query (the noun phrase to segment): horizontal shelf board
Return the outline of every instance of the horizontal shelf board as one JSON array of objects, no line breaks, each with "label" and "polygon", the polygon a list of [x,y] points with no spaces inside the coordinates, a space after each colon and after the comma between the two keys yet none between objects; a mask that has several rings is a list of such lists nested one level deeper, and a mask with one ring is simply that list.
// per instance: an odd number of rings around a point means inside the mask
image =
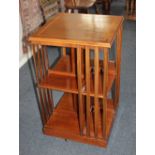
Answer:
[{"label": "horizontal shelf board", "polygon": [[[94,132],[93,127],[89,129],[91,129],[91,133],[90,137],[89,137],[85,135],[81,136],[80,133],[78,119],[77,113],[75,111],[73,107],[72,98],[72,94],[67,93],[66,92],[60,100],[52,115],[47,122],[44,127],[44,133],[48,135],[62,137],[60,138],[65,138],[73,140],[78,141],[85,143],[92,144],[100,146],[106,146],[107,142],[102,136],[101,119],[99,119],[99,128],[98,133],[99,131],[98,138],[96,138],[94,136]],[[107,119],[107,133],[109,137],[110,133],[110,132],[115,114],[113,107],[112,103],[113,104],[111,100],[108,100]],[[94,120],[91,120],[92,124],[93,123],[92,121]],[[85,130],[84,128],[84,132],[85,134]]]},{"label": "horizontal shelf board", "polygon": [[[77,78],[75,74],[71,73],[70,66],[70,58],[67,54],[67,56],[60,57],[60,58],[56,64],[49,70],[49,74],[38,84],[39,87],[44,88],[52,89],[66,92],[78,94],[78,89]],[[111,89],[112,85],[116,75],[115,67],[115,63],[113,61],[109,61],[108,67],[109,65],[108,82],[108,89],[107,93],[109,93]],[[103,60],[99,60],[100,68],[99,87],[98,85],[99,90],[98,97],[101,98],[103,98],[103,75],[104,69],[103,64]],[[90,87],[90,96],[94,96],[94,79],[92,71],[93,69],[94,62],[92,59],[90,62],[91,64],[91,68]],[[83,95],[87,95],[85,82],[83,79],[82,86],[82,93]],[[84,76],[85,75],[81,76],[84,77]]]},{"label": "horizontal shelf board", "polygon": [[44,88],[52,89],[71,93],[76,93],[76,94],[78,93],[77,84],[77,79],[75,77],[65,76],[52,74],[48,74],[38,85],[39,87]]},{"label": "horizontal shelf board", "polygon": [[[60,75],[51,74],[49,74],[37,85],[42,88],[46,88],[55,90],[67,92],[72,93],[78,94],[77,80],[76,77],[58,76]],[[103,82],[103,75],[100,74],[99,83],[99,91],[98,96],[99,98],[103,98],[103,88],[102,90]],[[107,92],[109,93],[111,89],[113,82],[115,78],[115,76],[110,75],[108,78],[108,90]],[[90,89],[90,96],[94,96],[94,78],[91,77],[90,84],[91,82]],[[82,89],[82,93],[83,95],[87,95],[85,82],[83,79]]]}]

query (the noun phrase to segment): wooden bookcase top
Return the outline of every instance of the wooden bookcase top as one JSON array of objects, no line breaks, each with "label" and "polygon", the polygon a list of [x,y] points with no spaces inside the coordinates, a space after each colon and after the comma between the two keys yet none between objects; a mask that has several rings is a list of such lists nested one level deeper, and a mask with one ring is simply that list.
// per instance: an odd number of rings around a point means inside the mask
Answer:
[{"label": "wooden bookcase top", "polygon": [[121,16],[98,15],[90,14],[76,14],[60,13],[50,20],[43,26],[30,36],[29,41],[33,44],[49,45],[58,46],[68,46],[70,47],[85,46],[96,47],[94,46],[101,47],[106,47],[110,48],[117,32],[117,31],[123,22],[123,17]]}]

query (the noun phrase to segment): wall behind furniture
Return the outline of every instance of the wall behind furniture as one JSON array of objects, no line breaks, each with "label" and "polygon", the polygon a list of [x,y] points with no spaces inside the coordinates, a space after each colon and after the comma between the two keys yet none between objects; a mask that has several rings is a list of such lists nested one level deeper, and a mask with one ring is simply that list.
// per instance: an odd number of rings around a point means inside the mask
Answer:
[{"label": "wall behind furniture", "polygon": [[31,58],[31,51],[29,51],[29,52],[25,54],[23,53],[22,44],[22,38],[23,34],[22,27],[21,17],[19,15],[20,20],[19,18],[19,68],[21,68],[27,61],[30,56]]}]

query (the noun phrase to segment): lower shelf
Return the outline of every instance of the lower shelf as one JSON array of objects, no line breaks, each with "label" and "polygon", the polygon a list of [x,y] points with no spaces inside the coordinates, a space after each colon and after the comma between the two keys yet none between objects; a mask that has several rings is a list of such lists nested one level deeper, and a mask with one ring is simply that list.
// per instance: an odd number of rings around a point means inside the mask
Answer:
[{"label": "lower shelf", "polygon": [[[78,121],[78,117],[76,112],[74,109],[72,99],[72,94],[66,93],[64,95],[59,102],[52,115],[44,126],[43,130],[44,134],[52,136],[54,136],[62,138],[89,144],[96,145],[102,147],[107,147],[108,137],[106,141],[102,136],[101,122],[100,124],[99,122],[99,133],[97,138],[94,137],[94,132],[92,127],[91,132],[91,133],[89,137],[85,135],[82,135],[81,137],[80,133]],[[109,138],[111,128],[113,123],[114,115],[115,117],[115,112],[112,105],[112,101],[109,100],[108,102],[107,119],[107,134]]]}]

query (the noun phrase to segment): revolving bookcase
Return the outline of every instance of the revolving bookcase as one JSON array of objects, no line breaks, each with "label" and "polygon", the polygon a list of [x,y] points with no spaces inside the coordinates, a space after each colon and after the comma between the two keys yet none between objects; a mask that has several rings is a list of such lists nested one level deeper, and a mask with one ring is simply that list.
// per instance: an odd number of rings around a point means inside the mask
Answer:
[{"label": "revolving bookcase", "polygon": [[[106,147],[107,145],[114,118],[115,118],[120,96],[120,71],[121,57],[122,35],[122,31],[123,17],[119,16],[97,15],[60,13],[31,35],[29,39],[32,47],[36,77],[37,89],[39,100],[39,107],[43,125],[43,133],[47,135],[53,136],[99,146]],[[54,46],[61,47],[62,51],[60,57],[55,65],[51,67],[49,64],[48,52],[47,51],[47,46]],[[52,90],[65,92],[55,107],[53,103]],[[114,39],[116,43],[115,58],[112,60],[109,59],[109,55]]]}]

